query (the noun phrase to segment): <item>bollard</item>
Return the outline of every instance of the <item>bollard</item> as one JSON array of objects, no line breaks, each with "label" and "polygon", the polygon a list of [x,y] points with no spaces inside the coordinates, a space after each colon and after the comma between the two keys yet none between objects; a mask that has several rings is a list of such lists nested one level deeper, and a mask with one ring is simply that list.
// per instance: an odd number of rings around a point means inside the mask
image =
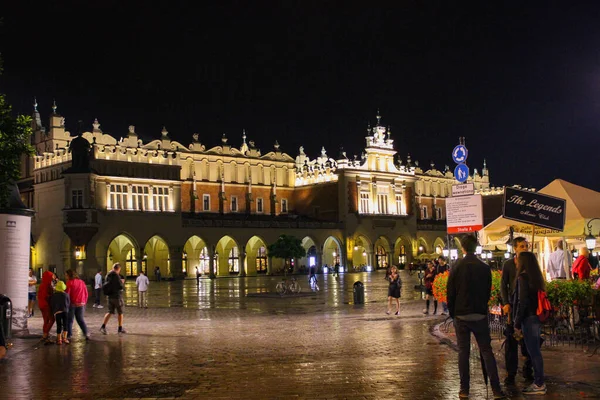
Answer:
[{"label": "bollard", "polygon": [[364,286],[362,282],[358,281],[354,283],[353,287],[353,291],[354,297],[353,295],[354,303],[355,305],[360,304],[364,304]]}]

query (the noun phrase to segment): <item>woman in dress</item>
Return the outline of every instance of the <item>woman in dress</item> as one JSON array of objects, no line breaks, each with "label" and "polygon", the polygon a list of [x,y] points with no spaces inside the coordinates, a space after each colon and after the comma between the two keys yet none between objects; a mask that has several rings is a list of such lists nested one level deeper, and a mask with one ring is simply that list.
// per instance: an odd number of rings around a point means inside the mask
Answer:
[{"label": "woman in dress", "polygon": [[388,277],[389,282],[388,295],[388,305],[387,309],[386,314],[390,314],[393,302],[395,301],[396,305],[396,310],[395,315],[399,315],[400,307],[399,301],[400,295],[400,291],[402,284],[398,272],[397,267],[393,266]]}]

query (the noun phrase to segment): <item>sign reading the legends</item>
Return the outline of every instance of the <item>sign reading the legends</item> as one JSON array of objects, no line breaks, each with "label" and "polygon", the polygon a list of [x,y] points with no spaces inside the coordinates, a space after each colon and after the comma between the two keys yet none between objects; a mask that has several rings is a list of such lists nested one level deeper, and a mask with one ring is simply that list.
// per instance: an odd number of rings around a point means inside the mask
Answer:
[{"label": "sign reading the legends", "polygon": [[470,196],[465,196],[451,197],[446,199],[446,208],[447,230],[448,234],[466,233],[480,231],[483,227],[483,223],[482,200],[481,195],[472,195]]},{"label": "sign reading the legends", "polygon": [[560,198],[522,190],[506,187],[504,195],[503,217],[509,219],[534,225],[562,231],[564,228],[566,213],[566,200]]},{"label": "sign reading the legends", "polygon": [[470,182],[472,183],[456,184],[452,185],[452,197],[471,195],[475,194],[474,193],[474,183]]}]

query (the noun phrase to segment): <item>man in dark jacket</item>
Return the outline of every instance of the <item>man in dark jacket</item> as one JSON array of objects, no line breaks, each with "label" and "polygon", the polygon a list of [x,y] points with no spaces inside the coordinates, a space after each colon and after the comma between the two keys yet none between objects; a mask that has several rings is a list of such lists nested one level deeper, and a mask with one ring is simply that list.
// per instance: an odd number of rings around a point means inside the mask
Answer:
[{"label": "man in dark jacket", "polygon": [[103,323],[100,329],[101,333],[107,335],[106,326],[112,314],[118,313],[118,333],[123,334],[127,332],[123,328],[123,313],[124,303],[123,299],[124,279],[120,276],[121,267],[119,263],[115,263],[111,272],[108,273],[103,287],[104,294],[108,296],[108,304],[109,306],[108,311],[105,315]]},{"label": "man in dark jacket", "polygon": [[[521,353],[526,359],[523,369],[523,377],[528,380],[533,380],[533,372],[531,359],[525,345],[524,341],[518,342],[514,337],[514,328],[513,321],[508,321],[505,333],[506,338],[505,347],[505,362],[507,373],[505,380],[505,385],[514,385],[516,376],[518,369],[518,357],[519,347],[521,347]],[[518,237],[513,240],[513,249],[515,253],[515,257],[508,260],[504,263],[502,271],[501,288],[501,294],[503,306],[504,315],[512,315],[512,301],[515,288],[516,270],[516,258],[521,252],[528,251],[529,247],[527,240],[523,237]]]},{"label": "man in dark jacket", "polygon": [[459,349],[460,398],[468,398],[470,383],[469,359],[470,355],[470,340],[471,332],[475,336],[486,370],[488,374],[495,399],[502,399],[506,397],[501,389],[496,362],[491,345],[491,339],[488,321],[488,303],[491,293],[492,280],[490,267],[478,259],[475,254],[477,239],[471,235],[466,235],[461,239],[461,244],[465,257],[456,263],[450,273],[447,285],[447,295],[449,312],[454,321],[455,330]]}]

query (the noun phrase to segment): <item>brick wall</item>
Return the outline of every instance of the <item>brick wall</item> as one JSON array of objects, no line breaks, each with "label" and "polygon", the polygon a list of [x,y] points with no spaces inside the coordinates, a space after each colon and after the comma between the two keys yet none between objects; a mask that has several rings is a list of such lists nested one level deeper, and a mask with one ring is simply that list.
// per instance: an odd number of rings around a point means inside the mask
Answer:
[{"label": "brick wall", "polygon": [[295,188],[293,196],[294,211],[299,214],[311,216],[323,220],[334,221],[338,221],[338,184],[334,182],[307,187]]}]

